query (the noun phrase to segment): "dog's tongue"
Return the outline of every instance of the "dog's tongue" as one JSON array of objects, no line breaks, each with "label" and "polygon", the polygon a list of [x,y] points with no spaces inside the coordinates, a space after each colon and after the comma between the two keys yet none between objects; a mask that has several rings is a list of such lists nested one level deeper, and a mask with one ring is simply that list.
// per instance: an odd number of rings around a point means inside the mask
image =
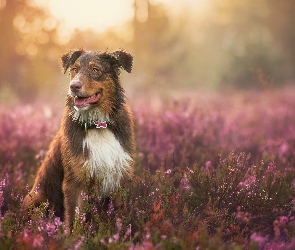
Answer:
[{"label": "dog's tongue", "polygon": [[102,94],[98,93],[94,95],[86,98],[82,97],[75,97],[74,100],[74,105],[77,107],[83,107],[87,106],[96,102],[100,99],[101,95]]}]

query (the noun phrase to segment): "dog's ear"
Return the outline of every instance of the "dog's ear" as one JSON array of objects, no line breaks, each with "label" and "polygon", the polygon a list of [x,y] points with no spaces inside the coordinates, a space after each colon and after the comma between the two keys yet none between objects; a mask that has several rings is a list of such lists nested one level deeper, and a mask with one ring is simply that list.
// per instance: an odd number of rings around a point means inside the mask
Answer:
[{"label": "dog's ear", "polygon": [[71,49],[69,52],[65,54],[61,57],[61,61],[64,75],[71,64],[72,65],[84,52],[84,50],[82,49],[81,49],[73,51]]},{"label": "dog's ear", "polygon": [[129,53],[123,50],[119,50],[109,54],[112,55],[113,58],[115,58],[117,65],[125,70],[129,73],[131,73],[132,68],[133,64],[133,56]]}]

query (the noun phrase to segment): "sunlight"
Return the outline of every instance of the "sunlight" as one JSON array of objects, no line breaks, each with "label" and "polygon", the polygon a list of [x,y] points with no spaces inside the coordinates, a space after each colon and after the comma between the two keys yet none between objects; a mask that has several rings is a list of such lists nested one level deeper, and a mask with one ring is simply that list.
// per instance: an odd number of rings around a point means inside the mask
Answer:
[{"label": "sunlight", "polygon": [[39,6],[43,6],[47,7],[54,17],[61,21],[64,26],[72,30],[76,28],[81,29],[92,29],[97,31],[102,32],[109,28],[120,25],[131,19],[133,15],[133,0],[118,1],[114,0],[105,1],[101,0],[93,0],[81,1],[65,0],[61,1],[57,0],[35,0],[35,3]]},{"label": "sunlight", "polygon": [[[122,1],[112,0],[107,1],[101,0],[89,0],[85,1],[71,0],[65,0],[61,1],[57,0],[33,0],[37,6],[48,8],[50,12],[57,20],[61,21],[64,27],[71,30],[78,29],[92,29],[99,32],[102,32],[109,28],[118,27],[132,19],[134,14],[134,0],[126,0]],[[197,0],[199,1],[191,0],[180,1],[158,0],[154,0],[150,3],[163,3],[167,7],[169,11],[176,12],[182,10],[183,8],[187,8],[191,11],[200,10],[206,5],[207,1],[205,0]],[[142,9],[140,19],[146,19],[146,12]],[[144,1],[139,1],[139,3],[144,4]]]}]

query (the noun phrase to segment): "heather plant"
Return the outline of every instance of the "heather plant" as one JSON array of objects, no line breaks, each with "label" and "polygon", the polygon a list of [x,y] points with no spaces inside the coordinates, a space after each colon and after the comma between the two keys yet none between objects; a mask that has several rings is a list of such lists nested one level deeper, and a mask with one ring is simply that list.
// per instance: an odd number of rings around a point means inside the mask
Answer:
[{"label": "heather plant", "polygon": [[143,164],[153,171],[173,165],[189,166],[193,162],[197,160],[199,164],[203,165],[210,160],[214,165],[220,153],[228,154],[232,151],[251,153],[251,159],[257,163],[262,159],[269,161],[276,159],[281,166],[294,161],[295,134],[294,97],[290,90],[271,93],[245,93],[235,94],[230,98],[224,98],[216,96],[210,96],[206,98],[198,96],[192,96],[180,101],[160,102],[156,105],[143,99],[144,110],[139,106],[134,112],[137,118],[136,123],[139,149],[143,154]]},{"label": "heather plant", "polygon": [[[227,235],[231,233],[238,233],[231,229],[233,223],[244,229],[239,232],[245,234],[250,234],[249,227],[256,232],[261,232],[272,237],[273,232],[272,227],[273,221],[280,216],[284,216],[292,211],[292,196],[294,191],[291,184],[294,178],[294,172],[287,169],[283,171],[274,171],[275,166],[271,163],[267,168],[263,162],[258,166],[252,165],[249,161],[249,157],[244,154],[238,154],[231,153],[227,159],[223,160],[214,168],[195,169],[190,178],[191,190],[192,192],[188,201],[192,210],[198,209],[197,213],[202,214],[203,212],[205,217],[209,215],[208,231],[214,231],[221,226],[226,227]],[[220,224],[217,226],[219,220],[217,218],[212,221],[212,217],[211,212],[215,213],[222,219]]]},{"label": "heather plant", "polygon": [[295,144],[295,91],[282,90],[268,93],[237,93],[225,98],[221,95],[186,95],[186,98],[172,97],[151,101],[146,97],[131,98],[136,125],[137,154],[135,161],[135,176],[107,200],[100,196],[99,189],[91,188],[82,193],[83,207],[77,208],[73,234],[67,238],[64,233],[64,222],[49,209],[47,203],[43,203],[38,207],[31,207],[29,220],[21,211],[22,198],[29,192],[37,168],[44,158],[49,142],[59,126],[60,113],[54,104],[20,105],[13,108],[0,107],[1,120],[0,125],[0,249],[210,249],[295,249],[295,175],[294,166]]}]

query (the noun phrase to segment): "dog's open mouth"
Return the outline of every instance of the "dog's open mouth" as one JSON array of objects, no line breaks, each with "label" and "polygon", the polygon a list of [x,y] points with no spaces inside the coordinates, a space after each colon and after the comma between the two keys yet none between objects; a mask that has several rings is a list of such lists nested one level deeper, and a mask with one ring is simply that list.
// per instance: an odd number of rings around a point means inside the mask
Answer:
[{"label": "dog's open mouth", "polygon": [[74,104],[77,108],[81,108],[89,106],[93,104],[97,103],[101,96],[101,93],[99,92],[89,97],[85,97],[75,96],[74,99]]}]

